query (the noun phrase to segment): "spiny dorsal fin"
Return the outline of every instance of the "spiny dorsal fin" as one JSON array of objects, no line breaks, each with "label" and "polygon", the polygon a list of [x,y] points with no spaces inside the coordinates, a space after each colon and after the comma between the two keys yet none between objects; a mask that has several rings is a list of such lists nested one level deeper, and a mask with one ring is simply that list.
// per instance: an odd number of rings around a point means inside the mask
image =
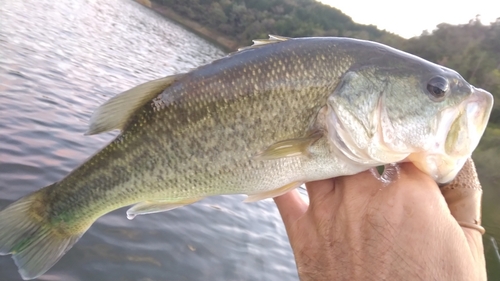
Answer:
[{"label": "spiny dorsal fin", "polygon": [[260,39],[252,40],[253,44],[253,45],[245,47],[239,48],[238,51],[242,51],[244,50],[256,48],[260,47],[264,45],[281,42],[285,41],[292,38],[275,35],[269,35],[269,39]]},{"label": "spiny dorsal fin", "polygon": [[116,129],[123,129],[128,120],[136,111],[149,101],[157,96],[174,82],[180,79],[185,74],[178,74],[147,82],[137,86],[129,90],[115,96],[107,101],[99,107],[96,110],[91,117],[89,128],[85,135],[92,135]]}]

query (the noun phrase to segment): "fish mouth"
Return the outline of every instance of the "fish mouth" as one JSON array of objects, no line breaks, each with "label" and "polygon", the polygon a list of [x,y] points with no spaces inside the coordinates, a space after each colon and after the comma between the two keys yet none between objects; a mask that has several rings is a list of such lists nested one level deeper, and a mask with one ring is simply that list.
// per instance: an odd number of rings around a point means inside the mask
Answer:
[{"label": "fish mouth", "polygon": [[489,93],[481,89],[474,89],[474,92],[471,97],[465,100],[459,108],[461,109],[457,117],[450,127],[445,142],[445,152],[451,156],[456,155],[458,156],[471,153],[477,146],[486,128],[493,104],[493,96]]},{"label": "fish mouth", "polygon": [[481,138],[485,131],[493,105],[493,97],[488,91],[472,87],[472,94],[457,107],[443,110],[437,120],[439,124],[435,141],[436,145],[428,151],[417,153],[413,153],[407,159],[412,162],[421,170],[432,176],[438,183],[443,184],[447,183],[453,180],[477,146]]}]

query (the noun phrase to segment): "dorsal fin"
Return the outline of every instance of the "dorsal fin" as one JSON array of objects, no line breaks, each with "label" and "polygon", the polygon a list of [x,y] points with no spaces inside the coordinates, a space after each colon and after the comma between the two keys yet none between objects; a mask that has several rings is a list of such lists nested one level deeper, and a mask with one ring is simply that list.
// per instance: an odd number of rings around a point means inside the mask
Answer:
[{"label": "dorsal fin", "polygon": [[260,39],[252,40],[253,44],[253,45],[245,47],[239,48],[238,51],[242,51],[244,50],[256,48],[260,47],[264,45],[281,42],[285,41],[292,38],[275,35],[269,35],[269,39]]},{"label": "dorsal fin", "polygon": [[91,117],[89,128],[85,135],[92,135],[116,129],[123,129],[128,120],[136,111],[139,108],[157,96],[174,82],[180,79],[185,74],[177,74],[144,83],[117,95],[107,101],[99,107],[96,110]]}]

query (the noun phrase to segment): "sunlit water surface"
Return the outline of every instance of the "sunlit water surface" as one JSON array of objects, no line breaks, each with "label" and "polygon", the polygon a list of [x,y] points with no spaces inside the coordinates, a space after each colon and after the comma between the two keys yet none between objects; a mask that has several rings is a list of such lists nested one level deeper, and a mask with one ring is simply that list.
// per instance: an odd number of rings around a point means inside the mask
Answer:
[{"label": "sunlit water surface", "polygon": [[[113,138],[115,134],[109,133],[84,137],[90,115],[95,108],[114,95],[146,81],[181,72],[209,62],[224,55],[221,50],[148,9],[130,0],[63,0],[0,0],[0,210],[16,199],[60,179]],[[90,280],[172,281],[189,280],[298,280],[293,257],[284,228],[274,203],[270,200],[249,204],[241,203],[245,196],[220,196],[206,199],[198,203],[169,212],[139,217],[132,221],[126,220],[125,209],[118,210],[99,219],[82,238],[41,280],[85,281]],[[498,192],[490,188],[485,191],[485,225],[490,225],[485,240],[490,280],[500,280],[500,261],[491,234],[500,238],[500,229],[492,218],[498,217],[491,210],[497,210],[497,202],[492,202]],[[0,281],[21,280],[11,257],[0,257]]]},{"label": "sunlit water surface", "polygon": [[[90,115],[96,107],[112,96],[143,82],[190,69],[225,55],[221,50],[148,9],[130,0],[78,0],[64,1],[42,0],[1,0],[0,5],[0,209],[20,197],[60,179],[113,138],[111,133],[84,137]],[[125,215],[126,209],[120,209],[99,219],[82,238],[41,280],[87,281],[92,280],[163,280],[298,280],[293,257],[283,225],[274,203],[270,200],[247,204],[241,203],[245,196],[220,196],[207,199],[193,205],[163,213],[139,217],[130,222]],[[0,257],[0,281],[21,280],[11,257]]]}]

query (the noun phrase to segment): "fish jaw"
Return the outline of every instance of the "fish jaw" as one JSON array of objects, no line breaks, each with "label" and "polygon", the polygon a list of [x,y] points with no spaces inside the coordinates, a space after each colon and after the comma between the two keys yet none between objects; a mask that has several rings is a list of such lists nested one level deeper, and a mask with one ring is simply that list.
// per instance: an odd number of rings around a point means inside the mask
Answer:
[{"label": "fish jaw", "polygon": [[441,184],[447,183],[453,180],[477,146],[486,128],[493,104],[493,97],[490,93],[483,90],[472,87],[472,94],[466,99],[456,108],[448,108],[442,111],[437,121],[436,138],[429,145],[427,150],[410,154],[406,160],[411,162],[422,171],[433,177],[435,181]]}]

